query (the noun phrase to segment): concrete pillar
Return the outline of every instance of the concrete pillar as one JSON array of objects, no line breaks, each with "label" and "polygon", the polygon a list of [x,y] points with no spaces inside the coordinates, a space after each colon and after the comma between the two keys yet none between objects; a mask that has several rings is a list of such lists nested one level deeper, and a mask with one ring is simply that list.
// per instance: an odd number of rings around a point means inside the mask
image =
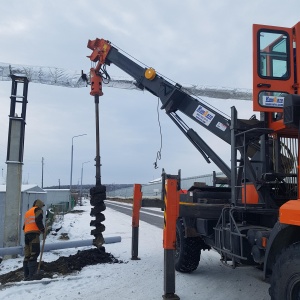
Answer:
[{"label": "concrete pillar", "polygon": [[[11,247],[19,245],[21,212],[21,193],[22,175],[23,155],[24,149],[25,123],[27,100],[28,84],[28,80],[26,77],[11,75],[12,81],[10,114],[9,117],[9,126],[7,152],[7,177],[5,203],[4,234],[4,242],[3,240],[4,247]],[[18,94],[17,89],[19,83],[23,88],[23,93]]]},{"label": "concrete pillar", "polygon": [[7,181],[6,188],[5,205],[4,238],[4,247],[11,247],[20,245],[19,236],[20,238],[20,220],[23,218],[20,216],[21,198],[21,193],[22,171],[22,163],[16,162],[7,162]]}]

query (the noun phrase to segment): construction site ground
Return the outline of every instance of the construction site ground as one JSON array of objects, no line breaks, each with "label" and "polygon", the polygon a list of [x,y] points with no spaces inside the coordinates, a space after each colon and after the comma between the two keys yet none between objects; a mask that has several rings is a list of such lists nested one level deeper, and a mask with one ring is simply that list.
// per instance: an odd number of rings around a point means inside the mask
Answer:
[{"label": "construction site ground", "polygon": [[[98,249],[96,247],[92,247],[92,248],[84,250],[80,250],[75,254],[67,256],[61,256],[56,260],[50,262],[42,261],[40,263],[40,269],[36,275],[34,276],[34,280],[41,280],[45,278],[49,278],[50,279],[59,276],[71,274],[77,271],[81,271],[83,267],[91,265],[101,264],[108,263],[123,263],[123,261],[116,258],[110,253],[106,252],[105,247]],[[23,281],[24,277],[23,266],[14,270],[0,275],[0,284],[3,285],[10,283]],[[58,240],[69,240],[69,236],[62,227],[61,222],[64,219],[60,217],[57,218],[57,222],[53,224],[52,228],[53,229],[49,231],[48,235],[56,236]],[[75,214],[82,215],[85,211],[80,209],[77,205],[77,209],[73,209],[69,214]],[[128,203],[128,200],[123,202]],[[49,242],[49,236],[48,239]]]},{"label": "construction site ground", "polygon": [[[104,237],[121,236],[121,243],[105,244],[106,254],[112,253],[111,261],[116,263],[101,263],[102,258],[96,258],[98,263],[90,262],[80,270],[81,265],[77,265],[78,269],[64,271],[72,273],[66,274],[57,272],[51,280],[45,279],[28,282],[21,281],[0,286],[0,299],[10,300],[39,299],[48,300],[59,299],[94,300],[98,299],[123,300],[143,299],[148,300],[161,299],[164,292],[164,253],[162,239],[162,229],[141,221],[139,229],[139,260],[131,260],[131,252],[132,220],[130,216],[125,215],[108,207],[105,212],[106,220],[102,223],[106,226]],[[262,280],[262,272],[256,268],[248,267],[233,269],[222,265],[218,253],[211,251],[202,251],[200,265],[196,271],[190,274],[184,274],[176,272],[176,292],[182,300],[201,299],[206,300],[210,299],[219,300],[229,299],[234,300],[251,300],[255,299],[266,300],[270,299],[268,292],[269,285]],[[91,238],[89,225],[91,218],[89,214],[91,206],[88,201],[84,201],[82,206],[74,208],[79,212],[65,215],[60,224],[61,228],[57,235],[48,235],[45,244],[64,240],[59,239],[62,233],[71,240],[87,239]],[[50,264],[51,268],[65,261],[72,260],[72,269],[76,257],[80,260],[94,252],[90,246],[83,248],[54,250],[49,252],[45,252],[43,256],[44,266]],[[14,272],[21,276],[21,271],[23,256],[12,259],[4,260],[0,265],[0,276]],[[132,205],[124,203],[130,211]],[[57,270],[63,267],[56,266]]]},{"label": "construction site ground", "polygon": [[[75,255],[65,256],[60,256],[57,260],[50,262],[42,262],[41,267],[39,273],[35,275],[34,280],[41,280],[44,278],[54,278],[58,276],[66,275],[71,274],[77,271],[81,271],[83,267],[91,265],[101,264],[106,263],[123,263],[123,261],[117,259],[110,253],[108,253],[104,250],[99,250],[96,248],[86,250],[78,251]],[[19,282],[24,280],[23,268],[22,267],[13,271],[0,275],[0,281],[1,285],[13,282]]]}]

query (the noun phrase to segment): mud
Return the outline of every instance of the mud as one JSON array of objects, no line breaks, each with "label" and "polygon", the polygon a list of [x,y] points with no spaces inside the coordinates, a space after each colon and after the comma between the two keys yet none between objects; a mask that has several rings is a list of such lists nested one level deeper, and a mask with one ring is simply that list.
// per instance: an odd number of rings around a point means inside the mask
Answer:
[{"label": "mud", "polygon": [[[101,249],[94,248],[88,250],[78,251],[75,255],[71,255],[67,257],[62,256],[55,261],[51,262],[42,262],[40,272],[35,276],[34,280],[39,280],[43,278],[53,278],[53,276],[70,274],[74,272],[79,271],[86,266],[99,264],[110,263],[108,264],[117,263],[123,263],[125,262],[116,258],[110,253],[105,252],[105,250]],[[23,272],[23,268],[18,269],[2,275],[0,275],[0,283],[3,284],[22,281],[24,279]]]}]

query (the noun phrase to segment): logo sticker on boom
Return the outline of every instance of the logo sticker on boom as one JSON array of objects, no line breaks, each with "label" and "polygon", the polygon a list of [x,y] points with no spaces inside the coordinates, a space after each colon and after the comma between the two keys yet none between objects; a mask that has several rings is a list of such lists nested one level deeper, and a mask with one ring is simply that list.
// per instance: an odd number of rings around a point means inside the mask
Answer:
[{"label": "logo sticker on boom", "polygon": [[284,103],[284,97],[270,96],[263,96],[263,105],[269,107],[283,107]]},{"label": "logo sticker on boom", "polygon": [[213,120],[215,116],[216,115],[205,108],[200,105],[199,105],[193,114],[194,117],[202,123],[206,125],[207,126],[209,126],[212,120]]},{"label": "logo sticker on boom", "polygon": [[224,131],[229,127],[220,122],[217,122],[216,127],[221,130]]}]

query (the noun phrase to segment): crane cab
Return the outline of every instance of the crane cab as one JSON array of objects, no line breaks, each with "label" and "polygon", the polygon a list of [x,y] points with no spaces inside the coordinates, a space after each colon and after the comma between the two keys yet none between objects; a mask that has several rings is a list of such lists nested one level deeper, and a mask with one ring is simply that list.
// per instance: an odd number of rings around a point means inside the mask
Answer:
[{"label": "crane cab", "polygon": [[[269,170],[275,174],[279,174],[289,188],[289,192],[284,192],[290,197],[291,201],[283,202],[280,208],[280,219],[282,223],[296,225],[295,219],[300,218],[300,201],[292,201],[300,198],[299,177],[298,171],[299,167],[299,147],[300,111],[299,81],[300,77],[300,68],[296,65],[300,63],[300,22],[290,28],[260,25],[253,25],[253,107],[254,111],[261,112],[261,117],[266,126],[274,131],[269,137],[272,144],[273,153],[269,153],[274,156],[273,160],[274,164]],[[279,169],[283,158],[289,158],[289,166]]]},{"label": "crane cab", "polygon": [[284,97],[288,94],[298,94],[299,85],[297,81],[300,77],[300,69],[295,68],[297,61],[300,61],[300,22],[291,28],[287,28],[271,26],[257,25],[253,25],[253,110],[263,112],[283,112]]},{"label": "crane cab", "polygon": [[299,90],[300,68],[297,68],[297,63],[300,63],[300,22],[291,28],[260,25],[253,25],[253,110],[256,111],[266,113],[264,116],[269,128],[288,136],[298,136],[298,130],[294,130],[288,129],[283,119],[284,111],[284,104],[286,96],[290,94],[299,94]]}]

